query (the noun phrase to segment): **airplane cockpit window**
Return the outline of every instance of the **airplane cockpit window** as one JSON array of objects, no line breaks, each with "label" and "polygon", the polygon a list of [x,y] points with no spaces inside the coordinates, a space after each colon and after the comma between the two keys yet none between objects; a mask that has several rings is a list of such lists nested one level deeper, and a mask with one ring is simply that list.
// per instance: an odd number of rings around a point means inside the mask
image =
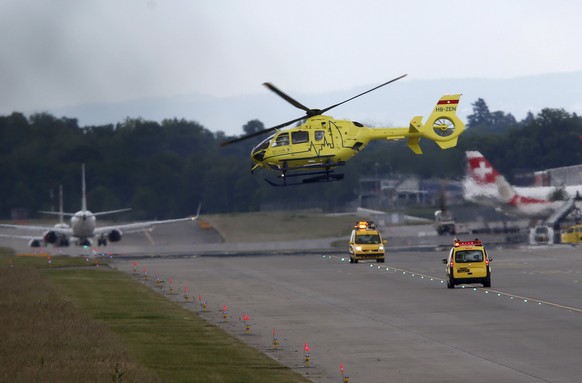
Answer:
[{"label": "airplane cockpit window", "polygon": [[274,147],[289,145],[289,133],[285,132],[286,133],[280,133],[276,138],[273,144]]},{"label": "airplane cockpit window", "polygon": [[316,141],[319,141],[323,139],[325,134],[325,131],[321,130],[316,130],[315,133],[314,137]]},{"label": "airplane cockpit window", "polygon": [[309,141],[309,135],[308,131],[298,131],[292,133],[292,143],[295,144],[304,143]]}]

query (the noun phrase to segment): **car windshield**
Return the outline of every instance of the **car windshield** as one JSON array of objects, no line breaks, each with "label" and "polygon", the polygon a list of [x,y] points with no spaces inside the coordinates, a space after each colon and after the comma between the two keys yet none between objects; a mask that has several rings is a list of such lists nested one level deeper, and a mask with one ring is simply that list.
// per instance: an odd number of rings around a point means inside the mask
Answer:
[{"label": "car windshield", "polygon": [[455,253],[455,262],[459,263],[482,262],[483,260],[483,252],[480,250],[460,250]]},{"label": "car windshield", "polygon": [[380,236],[377,234],[365,234],[361,235],[357,235],[355,241],[356,244],[379,244],[380,242]]}]

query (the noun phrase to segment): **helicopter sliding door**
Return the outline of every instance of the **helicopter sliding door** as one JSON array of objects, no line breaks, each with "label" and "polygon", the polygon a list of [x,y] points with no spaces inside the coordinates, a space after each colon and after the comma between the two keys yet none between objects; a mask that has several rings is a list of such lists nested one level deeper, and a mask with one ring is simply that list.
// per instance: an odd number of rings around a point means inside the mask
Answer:
[{"label": "helicopter sliding door", "polygon": [[291,132],[292,152],[297,155],[296,159],[300,161],[304,161],[306,156],[312,157],[315,153],[311,153],[312,146],[310,140],[310,132],[307,130],[300,130],[298,131]]}]

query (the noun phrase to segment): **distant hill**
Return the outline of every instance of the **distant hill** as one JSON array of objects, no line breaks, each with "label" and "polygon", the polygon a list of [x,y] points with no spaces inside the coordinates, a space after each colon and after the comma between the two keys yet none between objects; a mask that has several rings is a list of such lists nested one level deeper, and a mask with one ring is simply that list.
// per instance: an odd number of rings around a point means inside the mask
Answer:
[{"label": "distant hill", "polygon": [[[582,71],[565,73],[502,79],[471,78],[467,79],[433,80],[414,79],[414,75],[410,74],[407,79],[394,83],[339,107],[329,112],[331,116],[359,121],[372,126],[406,126],[411,118],[416,115],[428,116],[436,102],[442,94],[463,93],[459,115],[464,119],[472,112],[472,104],[479,98],[483,98],[491,111],[500,111],[513,114],[516,119],[522,120],[529,110],[535,114],[545,107],[565,109],[569,113],[582,114]],[[143,99],[113,103],[79,105],[45,111],[59,117],[78,118],[80,126],[99,125],[121,122],[128,117],[159,121],[170,118],[175,118],[196,121],[211,131],[222,131],[230,135],[242,134],[242,126],[252,119],[258,119],[268,127],[300,116],[304,113],[290,105],[257,83],[257,93],[238,97],[218,98],[195,94],[163,98]],[[341,91],[312,94],[294,93],[287,89],[281,89],[303,104],[313,108],[323,108],[342,101],[377,85],[370,84],[365,86]],[[388,79],[378,79],[379,84]]]}]

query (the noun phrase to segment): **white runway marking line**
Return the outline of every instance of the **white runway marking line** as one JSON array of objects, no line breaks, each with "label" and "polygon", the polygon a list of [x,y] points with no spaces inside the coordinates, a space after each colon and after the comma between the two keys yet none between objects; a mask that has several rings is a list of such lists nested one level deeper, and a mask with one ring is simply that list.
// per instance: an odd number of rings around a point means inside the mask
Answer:
[{"label": "white runway marking line", "polygon": [[[582,309],[533,298],[530,298],[504,292],[497,290],[481,288],[477,288],[466,285],[460,285],[461,288],[473,288],[474,291],[482,291],[486,294],[493,293],[498,295],[496,296],[504,296],[513,299],[517,299],[522,301],[525,303],[532,302],[537,303],[540,305],[545,305],[577,313],[582,313]],[[445,281],[445,279],[403,269],[393,267],[377,266],[377,269],[384,269],[387,271],[392,271],[401,273],[403,275],[409,274],[413,277],[417,276],[423,279],[428,279],[431,281],[439,281],[442,285]],[[334,256],[327,256],[323,255],[323,258],[336,258],[340,260],[340,262],[344,262],[345,258]],[[370,268],[374,268],[375,264],[370,264]]]}]

